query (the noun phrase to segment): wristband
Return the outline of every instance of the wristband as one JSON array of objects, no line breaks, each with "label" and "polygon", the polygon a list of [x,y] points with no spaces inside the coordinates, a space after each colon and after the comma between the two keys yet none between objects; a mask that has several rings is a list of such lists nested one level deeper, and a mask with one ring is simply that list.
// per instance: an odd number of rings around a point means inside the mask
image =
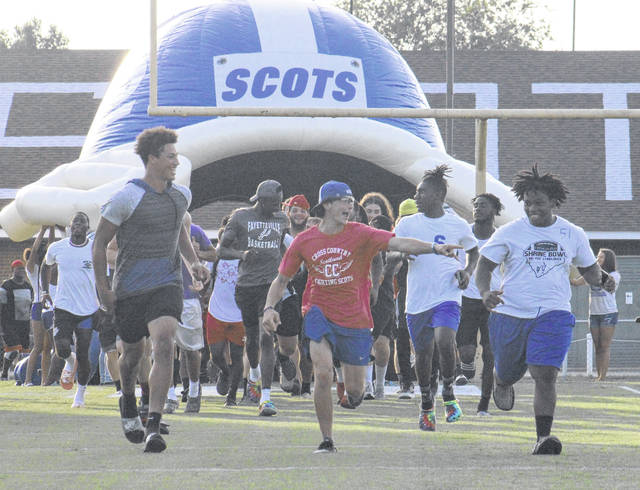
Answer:
[{"label": "wristband", "polygon": [[39,294],[44,295],[49,295],[49,292],[47,291],[41,291],[41,293]]},{"label": "wristband", "polygon": [[270,310],[274,310],[275,312],[275,308],[272,306],[268,306],[263,309],[263,314]]}]

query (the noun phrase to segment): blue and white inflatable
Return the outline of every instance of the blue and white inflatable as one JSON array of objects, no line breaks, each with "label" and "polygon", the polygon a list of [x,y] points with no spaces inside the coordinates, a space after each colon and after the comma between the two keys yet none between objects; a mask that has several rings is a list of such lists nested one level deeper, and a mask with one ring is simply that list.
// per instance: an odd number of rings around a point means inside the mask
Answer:
[{"label": "blue and white inflatable", "polygon": [[[346,108],[381,107],[428,108],[428,104],[416,78],[400,54],[381,35],[345,11],[305,0],[220,0],[210,5],[189,10],[160,25],[158,36],[159,105],[238,107],[335,107]],[[415,184],[426,170],[444,162],[454,169],[448,199],[456,208],[467,208],[474,193],[474,167],[446,155],[436,122],[430,119],[300,118],[265,118],[149,117],[149,60],[147,47],[131,51],[114,77],[94,119],[79,160],[62,166],[19,191],[15,201],[0,211],[0,223],[14,241],[29,238],[41,224],[66,223],[76,210],[85,210],[96,224],[101,204],[127,180],[143,174],[143,164],[132,151],[136,135],[145,128],[162,125],[179,131],[178,150],[182,157],[176,180],[189,186],[192,171],[236,155],[265,151],[318,151],[338,153],[367,161]],[[499,196],[507,207],[503,222],[521,214],[521,206],[503,184],[487,175],[487,190]]]}]

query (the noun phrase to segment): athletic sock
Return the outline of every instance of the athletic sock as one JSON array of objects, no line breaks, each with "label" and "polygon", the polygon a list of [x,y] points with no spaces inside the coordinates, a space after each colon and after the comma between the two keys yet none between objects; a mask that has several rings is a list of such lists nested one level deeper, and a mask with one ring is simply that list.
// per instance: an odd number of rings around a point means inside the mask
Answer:
[{"label": "athletic sock", "polygon": [[74,399],[75,402],[79,402],[84,403],[84,397],[86,390],[87,386],[78,384],[76,393]]},{"label": "athletic sock", "polygon": [[148,417],[146,427],[147,433],[158,432],[160,427],[161,413],[155,412],[151,412]]},{"label": "athletic sock", "polygon": [[387,365],[381,366],[375,365],[376,381],[375,380],[376,385],[376,389],[380,388],[384,389],[384,383],[386,375],[387,367]]},{"label": "athletic sock", "polygon": [[120,392],[121,390],[121,381],[119,380],[114,381],[116,392]]},{"label": "athletic sock", "polygon": [[144,382],[146,383],[140,383],[141,391],[141,401],[143,405],[148,405],[149,403],[149,396],[150,390],[148,382]]},{"label": "athletic sock", "polygon": [[171,385],[169,389],[167,394],[167,398],[172,400],[177,401],[177,396],[175,390],[175,385]]},{"label": "athletic sock", "polygon": [[344,380],[341,367],[337,367],[336,370],[336,378],[338,383],[343,383],[344,381]]},{"label": "athletic sock", "polygon": [[478,404],[477,411],[480,412],[480,411],[487,412],[489,406],[490,398],[481,397],[479,402]]},{"label": "athletic sock", "polygon": [[189,397],[192,398],[196,398],[198,397],[200,384],[198,379],[198,381],[190,381],[189,390]]},{"label": "athletic sock", "polygon": [[426,411],[427,410],[433,410],[433,401],[431,397],[430,386],[421,386],[421,409]]},{"label": "athletic sock", "polygon": [[264,388],[261,390],[261,394],[260,403],[261,404],[267,401],[270,401],[270,393],[271,389],[269,388]]},{"label": "athletic sock", "polygon": [[122,393],[123,404],[123,408],[124,412],[122,415],[126,418],[133,418],[138,415],[136,403],[136,398],[135,393],[130,394]]},{"label": "athletic sock", "polygon": [[372,384],[373,380],[373,363],[371,362],[369,362],[368,366],[367,364],[366,376],[366,380],[367,384]]},{"label": "athletic sock", "polygon": [[73,371],[75,361],[76,357],[74,352],[71,352],[71,353],[68,358],[65,359],[65,369],[68,371]]},{"label": "athletic sock", "polygon": [[551,431],[551,427],[553,422],[553,416],[535,416],[536,424],[536,428],[537,436],[538,440],[543,437],[549,436]]},{"label": "athletic sock", "polygon": [[253,382],[254,383],[261,379],[261,375],[260,366],[255,367],[257,368],[250,368],[249,375],[249,381]]},{"label": "athletic sock", "polygon": [[448,378],[443,378],[442,397],[445,402],[455,400],[455,396],[453,387],[454,377]]},{"label": "athletic sock", "polygon": [[309,382],[303,382],[302,384],[301,393],[311,393],[310,389],[311,383]]},{"label": "athletic sock", "polygon": [[188,377],[184,378],[182,378],[183,393],[184,392],[188,390],[190,385],[190,381]]}]

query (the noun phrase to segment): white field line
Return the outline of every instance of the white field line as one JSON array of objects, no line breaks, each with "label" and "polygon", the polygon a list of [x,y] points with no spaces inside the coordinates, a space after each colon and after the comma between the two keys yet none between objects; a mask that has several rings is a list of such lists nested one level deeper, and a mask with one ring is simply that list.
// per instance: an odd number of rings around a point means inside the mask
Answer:
[{"label": "white field line", "polygon": [[640,391],[630,387],[624,386],[619,386],[619,388],[629,391],[636,394],[640,395]]}]

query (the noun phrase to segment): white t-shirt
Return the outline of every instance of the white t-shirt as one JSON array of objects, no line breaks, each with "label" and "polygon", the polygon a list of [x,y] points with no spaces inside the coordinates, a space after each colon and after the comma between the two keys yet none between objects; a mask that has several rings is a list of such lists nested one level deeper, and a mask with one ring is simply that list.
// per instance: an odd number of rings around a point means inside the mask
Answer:
[{"label": "white t-shirt", "polygon": [[615,289],[613,294],[598,286],[590,286],[590,298],[589,313],[592,315],[603,315],[618,312],[615,293],[618,287],[621,277],[617,271],[613,271],[608,274],[615,280]]},{"label": "white t-shirt", "polygon": [[58,282],[55,296],[53,300],[55,308],[64,310],[78,316],[86,316],[95,313],[99,307],[99,303],[96,290],[92,258],[92,241],[88,239],[83,246],[77,246],[72,244],[69,237],[53,243],[48,248],[45,260],[47,265],[58,264]]},{"label": "white t-shirt", "polygon": [[34,267],[34,271],[35,272],[31,273],[25,268],[26,275],[31,285],[33,290],[34,296],[33,302],[37,303],[41,302],[41,290],[40,269],[40,265],[36,264]]},{"label": "white t-shirt", "polygon": [[[456,259],[433,254],[424,254],[415,257],[415,260],[409,261],[407,284],[406,313],[417,314],[428,310],[444,302],[455,301],[460,305],[462,293],[454,274],[462,268],[461,263]],[[477,246],[477,242],[468,223],[454,214],[446,213],[440,218],[429,218],[422,213],[419,213],[402,218],[394,230],[396,236],[414,238],[429,242],[441,244],[460,244],[466,252]]]},{"label": "white t-shirt", "polygon": [[209,314],[220,321],[229,323],[242,321],[242,316],[235,300],[235,291],[238,275],[239,259],[228,260],[220,259],[217,264],[215,281],[210,299],[208,310]]},{"label": "white t-shirt", "polygon": [[[462,295],[467,298],[472,299],[482,299],[475,281],[476,275],[475,270],[471,277],[467,288],[462,291]],[[501,272],[500,267],[496,267],[492,273],[490,285],[491,290],[495,290],[499,289],[500,285],[501,277]],[[479,250],[489,239],[477,239]]]},{"label": "white t-shirt", "polygon": [[504,292],[502,296],[504,303],[497,306],[493,311],[521,318],[534,318],[552,310],[570,311],[571,289],[569,279],[569,270],[571,263],[582,268],[592,266],[596,261],[587,237],[583,229],[558,216],[555,223],[547,227],[537,227],[532,225],[526,217],[511,222],[499,228],[480,251],[481,255],[498,264],[504,263],[504,267],[501,288]]}]

